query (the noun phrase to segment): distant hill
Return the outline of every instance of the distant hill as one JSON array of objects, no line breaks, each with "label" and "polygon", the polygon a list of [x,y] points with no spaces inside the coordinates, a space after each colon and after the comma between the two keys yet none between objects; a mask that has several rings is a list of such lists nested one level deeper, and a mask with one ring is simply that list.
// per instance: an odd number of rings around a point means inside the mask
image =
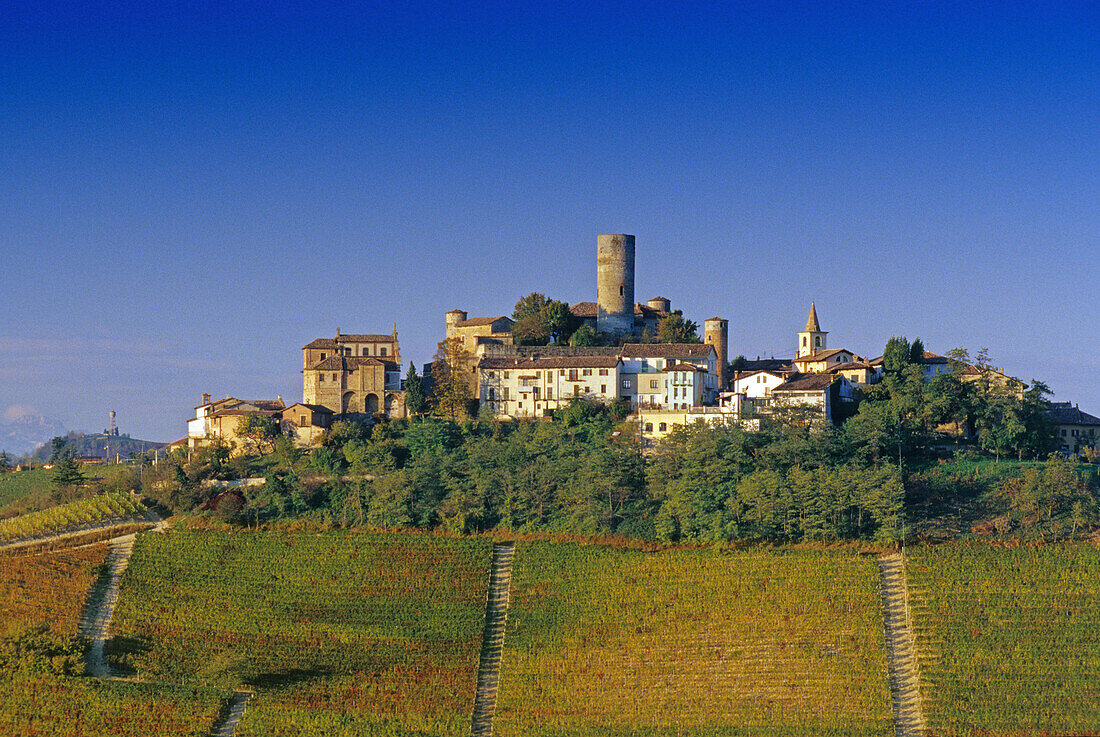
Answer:
[{"label": "distant hill", "polygon": [[12,419],[0,418],[0,449],[16,457],[22,457],[29,454],[41,445],[48,442],[51,438],[65,433],[65,427],[61,422],[55,419],[37,415],[28,414]]},{"label": "distant hill", "polygon": [[[166,447],[167,443],[131,438],[128,434],[110,435],[99,433],[90,434],[77,432],[69,432],[64,436],[72,453],[77,457],[94,456],[113,460],[117,457],[121,459],[128,459],[134,453],[139,453],[157,448]],[[31,455],[34,459],[46,460],[51,456],[52,448],[49,439],[37,447]]]}]

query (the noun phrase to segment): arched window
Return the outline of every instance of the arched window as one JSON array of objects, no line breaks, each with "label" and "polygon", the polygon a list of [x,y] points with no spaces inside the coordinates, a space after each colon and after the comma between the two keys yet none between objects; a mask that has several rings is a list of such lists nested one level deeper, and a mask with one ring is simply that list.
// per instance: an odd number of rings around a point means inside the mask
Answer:
[{"label": "arched window", "polygon": [[651,422],[647,422],[646,424],[645,422],[645,432],[652,432],[653,430],[653,425]]},{"label": "arched window", "polygon": [[821,339],[820,336],[815,336],[815,347],[820,347],[821,343]]},{"label": "arched window", "polygon": [[663,422],[659,424],[659,431],[664,433],[667,429],[667,424]]},{"label": "arched window", "polygon": [[802,343],[802,347],[807,347],[808,343],[807,342],[808,338],[805,336],[803,336]]},{"label": "arched window", "polygon": [[620,296],[624,296],[624,285],[620,285]]}]

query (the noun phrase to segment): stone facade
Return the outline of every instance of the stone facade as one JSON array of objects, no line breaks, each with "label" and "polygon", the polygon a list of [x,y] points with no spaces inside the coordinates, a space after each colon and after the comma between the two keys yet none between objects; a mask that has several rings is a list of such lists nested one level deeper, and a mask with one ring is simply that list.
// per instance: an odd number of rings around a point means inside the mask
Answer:
[{"label": "stone facade", "polygon": [[396,330],[390,335],[348,334],[343,336],[338,329],[335,338],[315,340],[303,347],[303,404],[325,407],[335,415],[348,416],[372,416],[380,412],[399,418],[406,416],[405,397],[400,378],[400,350]]}]

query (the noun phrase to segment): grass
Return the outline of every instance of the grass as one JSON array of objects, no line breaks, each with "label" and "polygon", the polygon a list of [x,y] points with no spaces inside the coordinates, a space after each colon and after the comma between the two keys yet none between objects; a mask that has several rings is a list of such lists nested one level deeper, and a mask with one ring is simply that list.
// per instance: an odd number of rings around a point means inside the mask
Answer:
[{"label": "grass", "polygon": [[515,553],[511,600],[494,731],[501,737],[531,735],[892,735],[890,699],[874,559],[842,551],[753,551],[729,553],[701,550],[656,552],[591,545],[520,542]]},{"label": "grass", "polygon": [[451,539],[422,534],[379,535],[343,532],[249,532],[175,531],[167,535],[142,535],[124,577],[114,631],[125,636],[115,649],[117,660],[146,677],[183,684],[224,687],[247,683],[258,688],[237,735],[401,735],[405,734],[460,735],[469,731],[491,554],[491,541],[479,538]]},{"label": "grass", "polygon": [[937,735],[1060,735],[1100,733],[1100,676],[1100,548],[1085,543],[1005,548],[982,544],[953,544],[909,549],[907,565],[922,678],[926,720]]},{"label": "grass", "polygon": [[34,469],[0,474],[0,519],[39,510],[53,505],[50,496],[52,488],[52,470]]}]

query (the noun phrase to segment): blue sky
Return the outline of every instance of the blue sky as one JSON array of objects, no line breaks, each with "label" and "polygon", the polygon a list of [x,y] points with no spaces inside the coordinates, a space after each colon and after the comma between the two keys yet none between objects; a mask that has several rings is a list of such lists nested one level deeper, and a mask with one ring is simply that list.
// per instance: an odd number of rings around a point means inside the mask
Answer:
[{"label": "blue sky", "polygon": [[100,430],[114,408],[123,431],[158,441],[180,438],[201,394],[300,399],[300,347],[316,336],[399,329],[405,362],[427,362],[443,334],[443,313],[458,306],[473,315],[508,314],[519,296],[535,290],[571,302],[594,299],[596,234],[623,231],[637,236],[636,296],[666,296],[690,318],[729,317],[733,354],[789,355],[813,299],[832,346],[877,356],[890,335],[921,336],[931,351],[987,347],[996,364],[1100,416],[1100,335],[1095,304],[1100,265],[1100,11],[1086,4],[922,3],[537,3],[125,3],[38,4],[0,9],[0,287],[0,414],[43,413],[77,429]]}]

